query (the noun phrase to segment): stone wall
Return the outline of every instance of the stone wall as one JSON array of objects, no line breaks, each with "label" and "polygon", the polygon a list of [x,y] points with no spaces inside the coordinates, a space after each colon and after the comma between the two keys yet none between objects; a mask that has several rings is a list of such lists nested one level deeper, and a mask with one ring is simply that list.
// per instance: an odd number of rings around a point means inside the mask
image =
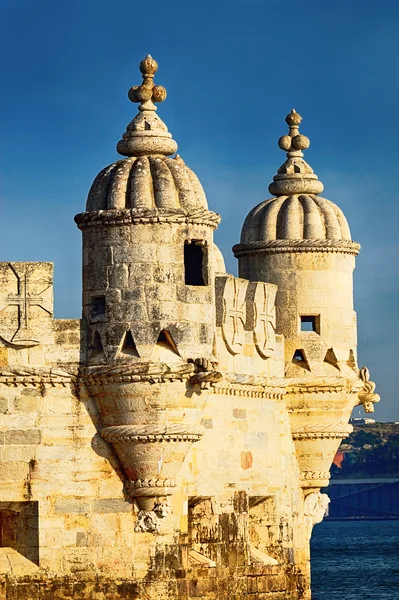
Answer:
[{"label": "stone wall", "polygon": [[[96,396],[79,377],[79,364],[85,354],[85,327],[77,320],[50,320],[44,329],[34,329],[38,318],[30,312],[31,347],[4,340],[0,388],[0,569],[4,574],[0,588],[4,598],[36,599],[53,598],[97,598],[101,600],[129,598],[238,598],[305,598],[308,581],[306,542],[302,522],[295,509],[304,502],[299,486],[299,474],[281,382],[283,345],[281,337],[274,335],[274,286],[252,284],[224,275],[217,280],[216,337],[212,350],[225,377],[210,384],[199,376],[190,383],[186,379],[170,383],[151,377],[140,384],[153,405],[174,406],[178,397],[180,413],[169,411],[172,424],[180,414],[199,414],[203,434],[184,457],[176,491],[171,498],[171,512],[157,535],[135,531],[140,506],[126,494],[126,473],[112,447],[100,434],[102,428],[114,421],[105,418],[101,385]],[[35,271],[53,273],[46,265],[30,263],[18,268],[35,276]],[[179,369],[183,359],[165,353],[162,359]],[[19,271],[6,264],[3,273]],[[18,310],[15,325],[18,332],[21,314]],[[261,310],[254,311],[254,301],[258,302]],[[265,388],[265,375],[272,384]]]}]

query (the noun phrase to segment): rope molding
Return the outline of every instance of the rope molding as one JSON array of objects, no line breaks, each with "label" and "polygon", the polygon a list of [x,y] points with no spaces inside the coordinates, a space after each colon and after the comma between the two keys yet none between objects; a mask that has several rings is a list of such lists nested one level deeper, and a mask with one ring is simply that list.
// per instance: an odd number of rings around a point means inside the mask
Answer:
[{"label": "rope molding", "polygon": [[158,479],[138,479],[126,482],[126,488],[131,498],[132,497],[151,497],[172,495],[177,484],[174,479],[164,479],[166,480]]},{"label": "rope molding", "polygon": [[311,480],[326,479],[330,479],[330,472],[328,471],[301,471],[300,474],[300,480],[304,481]]},{"label": "rope molding", "polygon": [[199,440],[203,434],[201,426],[180,424],[181,425],[138,425],[114,426],[106,427],[101,430],[101,436],[108,442],[114,444],[120,444],[132,442],[141,442],[143,443],[150,442],[190,441],[194,442]]},{"label": "rope molding", "polygon": [[41,387],[45,385],[49,385],[53,387],[65,387],[71,384],[76,384],[78,375],[78,367],[69,371],[50,368],[49,369],[24,367],[23,369],[13,368],[0,370],[0,384],[10,387],[11,386],[16,387],[20,386],[27,387]]},{"label": "rope molding", "polygon": [[215,230],[220,222],[221,218],[218,214],[203,208],[190,210],[190,212],[179,209],[168,209],[164,211],[160,209],[155,208],[153,209],[126,209],[118,210],[114,209],[84,212],[75,216],[75,221],[81,230],[91,227],[121,225],[173,223],[180,224],[188,224],[205,225],[210,227]]},{"label": "rope molding", "polygon": [[310,252],[335,252],[355,255],[358,255],[360,250],[360,244],[349,240],[310,239],[279,239],[281,240],[259,241],[235,244],[232,249],[234,254],[237,258],[241,256],[258,254],[259,253]]},{"label": "rope molding", "polygon": [[299,440],[303,440],[308,439],[312,440],[321,439],[340,439],[344,438],[348,436],[348,431],[339,431],[335,432],[331,431],[322,431],[320,432],[302,432],[292,433],[292,437],[294,441]]}]

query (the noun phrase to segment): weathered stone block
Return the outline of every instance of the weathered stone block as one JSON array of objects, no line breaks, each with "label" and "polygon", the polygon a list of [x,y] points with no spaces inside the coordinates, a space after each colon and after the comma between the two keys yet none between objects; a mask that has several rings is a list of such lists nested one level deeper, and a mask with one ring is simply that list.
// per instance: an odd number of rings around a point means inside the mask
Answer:
[{"label": "weathered stone block", "polygon": [[92,501],[92,509],[93,513],[111,513],[132,512],[132,505],[128,502],[122,498],[106,498]]},{"label": "weathered stone block", "polygon": [[37,429],[32,430],[10,430],[5,432],[5,444],[28,444],[35,445],[40,444],[41,438],[41,431]]},{"label": "weathered stone block", "polygon": [[90,504],[88,500],[78,499],[69,499],[57,498],[54,505],[54,510],[55,514],[64,514],[68,515],[75,514],[85,514],[90,512]]}]

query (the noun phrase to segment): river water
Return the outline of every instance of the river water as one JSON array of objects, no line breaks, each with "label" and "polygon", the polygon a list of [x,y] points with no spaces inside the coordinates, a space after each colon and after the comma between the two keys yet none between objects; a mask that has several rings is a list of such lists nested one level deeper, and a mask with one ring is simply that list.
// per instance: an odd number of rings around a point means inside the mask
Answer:
[{"label": "river water", "polygon": [[399,600],[399,520],[357,521],[330,521],[326,520],[314,527],[311,543],[312,589],[312,600]]}]

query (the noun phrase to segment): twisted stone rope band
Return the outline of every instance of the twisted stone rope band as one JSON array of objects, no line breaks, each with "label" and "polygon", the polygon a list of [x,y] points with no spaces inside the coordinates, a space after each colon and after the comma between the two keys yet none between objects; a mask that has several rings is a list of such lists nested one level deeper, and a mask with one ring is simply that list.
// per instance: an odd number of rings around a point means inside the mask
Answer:
[{"label": "twisted stone rope band", "polygon": [[302,481],[313,480],[326,480],[330,479],[330,472],[328,471],[302,471],[300,474],[300,478]]},{"label": "twisted stone rope band", "polygon": [[331,431],[326,431],[324,432],[303,432],[293,433],[292,436],[294,441],[298,440],[311,439],[340,439],[344,438],[348,436],[348,431],[333,432]]},{"label": "twisted stone rope band", "polygon": [[311,239],[280,239],[282,240],[260,241],[237,244],[232,248],[234,254],[237,258],[241,256],[252,255],[265,252],[270,253],[299,252],[338,252],[347,254],[358,255],[360,248],[360,244],[347,240]]},{"label": "twisted stone rope band", "polygon": [[132,442],[160,442],[183,441],[190,441],[194,442],[199,440],[203,434],[202,428],[198,426],[173,425],[169,426],[150,426],[137,426],[130,425],[126,426],[112,426],[101,429],[101,436],[107,441],[114,444]]},{"label": "twisted stone rope band", "polygon": [[176,481],[173,479],[167,479],[163,480],[159,479],[143,480],[140,479],[127,482],[126,487],[130,497],[144,497],[165,496],[172,495],[176,486]]},{"label": "twisted stone rope band", "polygon": [[150,210],[125,209],[119,210],[103,210],[86,212],[76,215],[75,221],[80,229],[85,229],[89,227],[98,226],[129,225],[139,223],[193,223],[201,225],[206,225],[216,229],[221,219],[220,215],[203,208],[186,211],[177,209],[174,211],[170,209],[164,212],[158,209]]}]

